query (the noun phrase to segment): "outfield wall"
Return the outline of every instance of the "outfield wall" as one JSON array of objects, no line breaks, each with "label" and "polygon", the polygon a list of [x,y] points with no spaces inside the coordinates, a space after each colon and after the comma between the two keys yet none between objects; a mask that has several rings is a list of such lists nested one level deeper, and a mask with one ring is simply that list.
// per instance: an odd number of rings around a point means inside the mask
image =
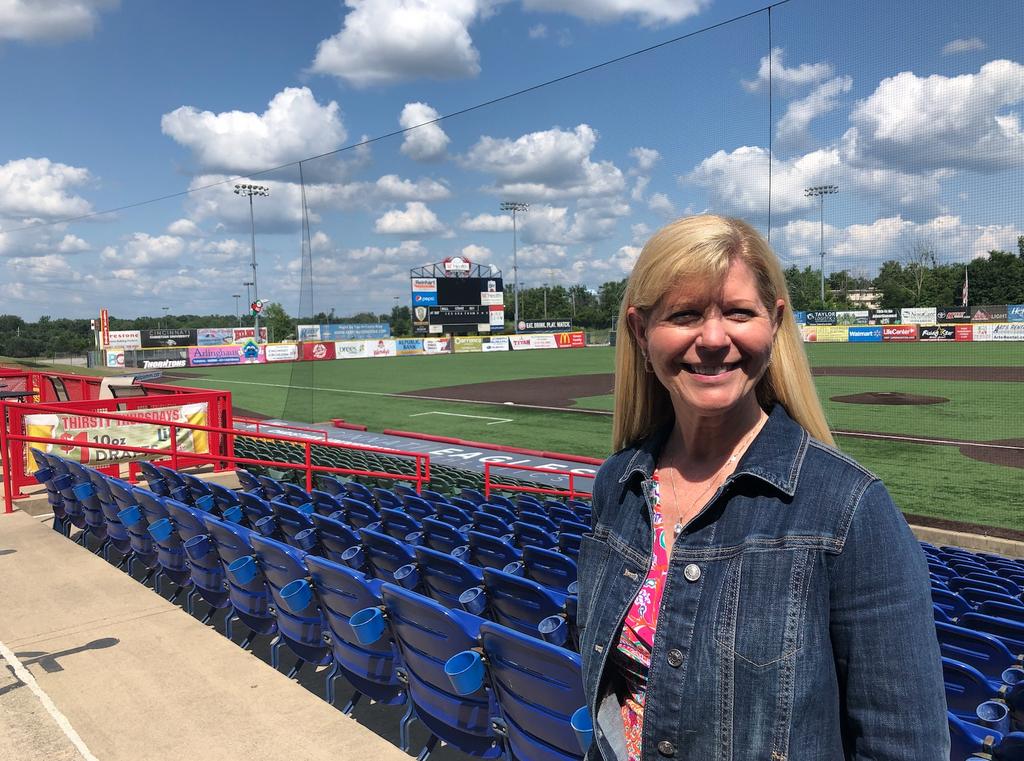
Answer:
[{"label": "outfield wall", "polygon": [[379,339],[260,344],[250,341],[240,345],[171,347],[147,349],[108,349],[105,353],[105,365],[112,368],[130,367],[146,369],[166,369],[289,362],[433,355],[453,353],[471,353],[544,349],[573,349],[586,347],[585,335],[581,330],[562,333],[515,335],[511,336]]},{"label": "outfield wall", "polygon": [[985,323],[944,325],[932,324],[866,325],[799,325],[804,341],[820,343],[833,342],[866,343],[876,342],[951,341],[959,342],[1024,341],[1024,322],[1011,323]]}]

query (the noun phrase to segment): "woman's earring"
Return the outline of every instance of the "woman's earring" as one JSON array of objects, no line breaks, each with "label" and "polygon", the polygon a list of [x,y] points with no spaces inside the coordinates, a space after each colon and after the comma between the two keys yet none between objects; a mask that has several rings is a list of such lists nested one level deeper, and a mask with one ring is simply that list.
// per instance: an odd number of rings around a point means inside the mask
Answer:
[{"label": "woman's earring", "polygon": [[652,364],[650,361],[646,352],[642,351],[643,363],[645,371],[650,374],[654,374],[654,369]]}]

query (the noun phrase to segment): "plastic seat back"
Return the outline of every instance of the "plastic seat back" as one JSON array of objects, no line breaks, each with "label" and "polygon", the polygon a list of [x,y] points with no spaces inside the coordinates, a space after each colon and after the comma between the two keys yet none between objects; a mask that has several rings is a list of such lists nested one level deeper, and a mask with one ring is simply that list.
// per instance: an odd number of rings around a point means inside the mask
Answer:
[{"label": "plastic seat back", "polygon": [[494,537],[499,538],[512,533],[512,524],[508,523],[504,518],[498,517],[488,512],[479,509],[473,516],[472,525],[473,530],[488,534]]},{"label": "plastic seat back", "polygon": [[380,512],[381,518],[381,531],[400,541],[404,541],[409,534],[422,531],[422,526],[417,520],[403,510],[390,508],[382,508]]},{"label": "plastic seat back", "polygon": [[143,475],[149,490],[161,496],[169,496],[169,488],[160,471],[151,463],[145,460],[139,460],[137,464]]},{"label": "plastic seat back", "polygon": [[457,529],[471,524],[473,520],[472,514],[461,508],[447,503],[435,503],[436,515],[436,519],[447,523]]},{"label": "plastic seat back", "polygon": [[491,622],[481,624],[481,638],[488,669],[501,715],[506,724],[511,757],[519,759],[561,759],[568,761],[581,759],[583,755],[570,722],[573,712],[587,704],[582,685],[581,661],[577,654]]},{"label": "plastic seat back", "polygon": [[314,511],[322,515],[328,516],[339,510],[343,510],[343,506],[340,499],[337,495],[324,491],[314,489],[310,494],[311,500],[313,505]]},{"label": "plastic seat back", "polygon": [[514,629],[530,636],[539,636],[537,627],[544,618],[561,614],[565,606],[565,596],[541,586],[537,582],[492,568],[484,568],[484,584],[487,594],[487,604],[494,620],[503,625]]},{"label": "plastic seat back", "polygon": [[404,700],[403,686],[395,671],[397,652],[393,643],[386,638],[367,645],[360,643],[349,624],[349,618],[360,610],[382,604],[378,585],[353,569],[325,558],[310,555],[304,558],[321,606],[321,610],[330,633],[330,643],[336,665],[348,681],[360,692],[375,700],[390,704]]},{"label": "plastic seat back", "polygon": [[445,673],[445,663],[454,655],[477,646],[481,620],[462,611],[447,609],[435,601],[387,582],[380,587],[386,611],[389,629],[401,655],[403,667],[407,674],[410,695],[418,718],[436,737],[462,751],[476,756],[491,757],[502,755],[502,750],[491,724],[492,707],[488,688],[484,686],[471,695],[461,696],[455,692]]},{"label": "plastic seat back", "polygon": [[354,528],[365,528],[379,522],[380,518],[379,512],[371,504],[360,499],[350,497],[342,498],[343,507],[345,511],[348,524]]},{"label": "plastic seat back", "polygon": [[1000,640],[1010,651],[1016,655],[1024,654],[1024,623],[975,612],[965,614],[960,618],[959,625],[970,630],[991,635]]},{"label": "plastic seat back", "polygon": [[347,495],[354,498],[373,505],[373,493],[365,485],[355,481],[349,481],[342,484]]},{"label": "plastic seat back", "polygon": [[437,551],[425,546],[419,546],[414,549],[421,583],[429,596],[449,608],[459,608],[459,595],[468,589],[481,585],[483,581],[483,572],[481,568],[469,564],[449,554]]},{"label": "plastic seat back", "polygon": [[1013,604],[995,600],[989,600],[979,605],[977,612],[982,614],[1005,619],[1020,624],[1024,624],[1024,606],[1015,603]]},{"label": "plastic seat back", "polygon": [[949,590],[959,593],[965,589],[972,589],[979,593],[987,593],[999,595],[1005,594],[1004,588],[998,585],[991,584],[986,581],[957,576],[948,579],[945,584]]},{"label": "plastic seat back", "polygon": [[[217,609],[227,606],[228,594],[224,569],[215,548],[208,543],[200,549],[196,548],[189,556],[190,577],[204,600]],[[195,537],[208,536],[208,530],[202,520],[203,512],[172,499],[166,499],[164,505],[175,526],[176,532],[183,542],[187,543]]]},{"label": "plastic seat back", "polygon": [[399,509],[403,506],[400,498],[392,492],[380,487],[372,489],[375,504],[380,509],[388,508],[395,509]]},{"label": "plastic seat back", "polygon": [[241,507],[250,527],[254,527],[262,518],[273,515],[273,510],[269,502],[254,493],[246,492],[239,492],[238,495]]},{"label": "plastic seat back", "polygon": [[177,584],[183,585],[190,576],[183,540],[166,506],[167,501],[174,501],[169,497],[161,497],[148,490],[134,487],[133,492],[137,502],[144,512],[149,526],[166,518],[170,520],[175,529],[160,538],[153,540],[157,551],[157,560],[164,573]]},{"label": "plastic seat back", "polygon": [[264,495],[269,501],[284,496],[284,490],[280,482],[269,476],[260,474],[256,477],[262,489]]},{"label": "plastic seat back", "polygon": [[283,493],[279,499],[294,507],[300,507],[308,504],[312,502],[311,495],[304,489],[298,485],[286,482],[279,482],[281,488]]},{"label": "plastic seat back", "polygon": [[425,518],[422,522],[422,535],[420,539],[421,544],[442,553],[450,553],[458,547],[466,546],[468,540],[465,535],[447,523],[434,518]]},{"label": "plastic seat back", "polygon": [[1004,578],[997,574],[992,572],[970,572],[965,577],[965,579],[983,582],[993,586],[1001,587],[1004,593],[1013,597],[1019,597],[1021,593],[1021,589],[1014,581]]},{"label": "plastic seat back", "polygon": [[206,482],[207,487],[209,488],[215,500],[218,512],[222,512],[226,509],[240,504],[238,494],[233,490],[213,482]]},{"label": "plastic seat back", "polygon": [[475,531],[469,531],[467,537],[469,548],[469,562],[485,568],[501,569],[511,563],[521,560],[522,553],[510,543],[483,533]]},{"label": "plastic seat back", "polygon": [[546,513],[542,513],[538,511],[524,509],[519,512],[519,520],[530,524],[541,529],[546,532],[553,534],[557,531],[557,525]]},{"label": "plastic seat back", "polygon": [[974,667],[944,656],[942,662],[947,708],[960,716],[974,716],[978,705],[996,696],[998,688]]},{"label": "plastic seat back", "polygon": [[359,534],[366,557],[374,576],[383,580],[392,581],[395,570],[416,560],[410,546],[383,533],[367,529],[360,529]]},{"label": "plastic seat back", "polygon": [[360,544],[359,536],[348,524],[336,518],[321,515],[314,513],[310,517],[317,531],[317,537],[325,556],[336,562],[342,562],[341,555],[349,548]]},{"label": "plastic seat back", "polygon": [[951,619],[956,619],[961,615],[973,610],[972,606],[964,599],[955,593],[932,588],[931,593],[933,604],[938,605],[946,614]]},{"label": "plastic seat back", "polygon": [[523,563],[527,577],[545,586],[553,588],[563,593],[567,592],[569,585],[577,580],[577,569],[576,562],[559,552],[530,546],[523,549]]},{"label": "plastic seat back", "polygon": [[513,523],[513,530],[516,544],[521,548],[525,548],[529,546],[550,549],[557,546],[557,541],[554,535],[543,528],[532,523],[520,520]]},{"label": "plastic seat back", "polygon": [[[290,544],[294,543],[296,535],[300,532],[314,527],[310,513],[279,499],[271,502],[271,507],[277,520],[277,525],[285,541]],[[311,511],[310,502],[304,503]]]},{"label": "plastic seat back", "polygon": [[[229,594],[232,605],[240,620],[253,631],[260,634],[271,634],[277,631],[277,622],[270,610],[270,591],[263,573],[258,570],[251,579],[243,580],[230,572],[226,574],[229,585]],[[255,556],[251,541],[254,532],[241,526],[224,522],[205,512],[199,514],[213,542],[214,547],[224,567],[230,566],[234,561]]]},{"label": "plastic seat back", "polygon": [[942,656],[971,665],[984,674],[993,676],[1002,674],[1005,669],[1017,664],[1017,660],[1003,642],[993,636],[952,624],[936,622],[936,630]]},{"label": "plastic seat back", "polygon": [[259,480],[255,475],[244,469],[238,468],[235,472],[242,487],[243,491],[260,497],[264,497],[263,488]]},{"label": "plastic seat back", "polygon": [[429,517],[433,517],[436,512],[434,505],[428,501],[418,496],[412,495],[406,495],[403,502],[405,511],[418,520],[421,521]]},{"label": "plastic seat back", "polygon": [[558,549],[565,555],[577,561],[579,555],[582,538],[581,534],[569,532],[560,532],[558,540]]},{"label": "plastic seat back", "polygon": [[487,501],[483,493],[476,489],[468,487],[463,487],[460,491],[460,497],[478,506],[482,505]]},{"label": "plastic seat back", "polygon": [[1000,592],[993,592],[986,589],[980,589],[969,585],[962,588],[959,595],[975,608],[980,609],[981,605],[991,602],[995,602],[1010,607],[1016,607],[1020,609],[1020,615],[1024,616],[1024,603],[1019,599]]},{"label": "plastic seat back", "polygon": [[305,661],[320,664],[330,660],[330,649],[323,639],[323,619],[315,599],[304,610],[294,611],[282,597],[281,590],[292,581],[305,579],[309,574],[304,561],[305,553],[280,542],[254,534],[250,538],[273,598],[279,633],[292,651]]}]

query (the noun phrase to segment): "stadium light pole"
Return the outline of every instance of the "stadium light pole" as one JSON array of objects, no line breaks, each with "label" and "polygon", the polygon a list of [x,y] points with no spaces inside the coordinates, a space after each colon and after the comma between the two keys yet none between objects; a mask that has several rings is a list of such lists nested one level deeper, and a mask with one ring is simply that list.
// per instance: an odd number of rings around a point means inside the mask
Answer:
[{"label": "stadium light pole", "polygon": [[823,239],[824,235],[823,224],[823,208],[825,196],[837,193],[839,189],[837,185],[822,185],[805,188],[805,197],[817,197],[819,202],[820,246],[820,270],[821,282],[820,299],[824,307],[824,263],[825,253]]},{"label": "stadium light pole", "polygon": [[519,291],[517,257],[517,213],[529,211],[529,204],[522,202],[510,201],[506,201],[501,203],[500,207],[502,211],[511,212],[513,224],[513,263],[514,285],[514,329],[517,334],[519,330]]},{"label": "stadium light pole", "polygon": [[[252,282],[253,294],[253,301],[258,301],[257,271],[253,201],[253,196],[270,196],[270,190],[267,186],[249,183],[237,183],[234,187],[234,193],[239,195],[248,196],[250,209],[251,229],[251,247],[252,257],[251,264],[253,276]],[[256,343],[260,343],[259,312],[254,310],[254,339]]]},{"label": "stadium light pole", "polygon": [[161,327],[166,327],[165,320],[169,311],[169,306],[162,306],[161,308],[163,311],[163,318],[161,321]]},{"label": "stadium light pole", "polygon": [[236,313],[236,319],[240,328],[241,326],[241,322],[239,308],[239,304],[240,294],[234,294],[231,296],[235,299]]}]

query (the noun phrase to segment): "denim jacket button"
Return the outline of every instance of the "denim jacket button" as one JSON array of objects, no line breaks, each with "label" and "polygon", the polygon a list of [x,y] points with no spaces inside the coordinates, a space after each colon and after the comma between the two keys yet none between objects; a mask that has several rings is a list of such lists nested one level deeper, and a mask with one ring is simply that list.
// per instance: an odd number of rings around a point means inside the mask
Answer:
[{"label": "denim jacket button", "polygon": [[667,660],[670,666],[677,668],[683,663],[683,653],[678,649],[673,648],[668,651],[667,656]]},{"label": "denim jacket button", "polygon": [[701,576],[701,568],[697,565],[692,563],[685,566],[684,571],[684,575],[687,580],[691,582],[696,582]]},{"label": "denim jacket button", "polygon": [[666,740],[658,741],[657,748],[659,754],[669,757],[673,756],[675,752],[675,748],[673,743]]}]

